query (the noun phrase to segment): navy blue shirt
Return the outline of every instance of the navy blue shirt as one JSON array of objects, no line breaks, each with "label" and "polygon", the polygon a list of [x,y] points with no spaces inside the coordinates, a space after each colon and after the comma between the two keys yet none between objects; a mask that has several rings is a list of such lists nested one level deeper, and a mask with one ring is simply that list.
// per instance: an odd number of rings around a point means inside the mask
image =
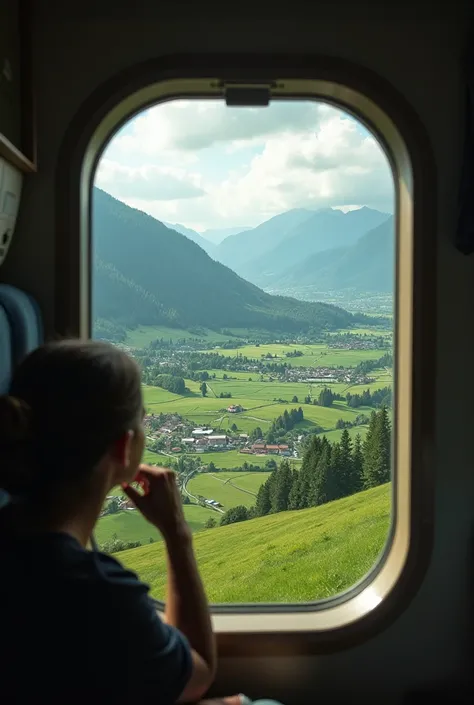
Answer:
[{"label": "navy blue shirt", "polygon": [[190,648],[184,636],[177,630],[163,623],[157,614],[147,586],[140,582],[134,573],[125,569],[111,556],[86,550],[72,537],[63,533],[40,534],[28,537],[10,536],[4,531],[0,543],[0,699],[6,703],[89,704],[93,703],[167,705],[175,702],[190,679],[192,667]]}]

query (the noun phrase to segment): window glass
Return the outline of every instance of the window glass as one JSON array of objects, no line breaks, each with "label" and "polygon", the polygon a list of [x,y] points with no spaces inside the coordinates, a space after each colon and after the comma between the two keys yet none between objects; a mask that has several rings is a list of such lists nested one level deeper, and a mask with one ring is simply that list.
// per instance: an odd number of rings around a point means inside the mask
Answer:
[{"label": "window glass", "polygon": [[[178,100],[148,108],[122,127],[106,147],[95,174],[92,205],[92,290],[93,336],[125,348],[140,364],[143,374],[147,445],[144,462],[174,467],[209,598],[214,603],[301,603],[332,597],[355,585],[373,567],[387,543],[391,521],[393,350],[395,275],[394,181],[388,161],[378,141],[357,119],[333,106],[312,101],[278,101],[265,108],[232,108],[217,100]],[[157,600],[165,598],[166,572],[164,546],[158,533],[143,518],[117,487],[112,489],[94,533],[101,549],[112,553],[149,583]]]}]

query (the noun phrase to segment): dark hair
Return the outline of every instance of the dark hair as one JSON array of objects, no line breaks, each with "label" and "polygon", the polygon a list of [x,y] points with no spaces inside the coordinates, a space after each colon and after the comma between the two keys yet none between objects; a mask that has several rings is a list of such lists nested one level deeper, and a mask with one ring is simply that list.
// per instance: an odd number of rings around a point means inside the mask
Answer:
[{"label": "dark hair", "polygon": [[43,345],[30,354],[20,365],[13,376],[9,396],[0,397],[0,487],[12,495],[35,495],[72,484],[90,472],[104,454],[111,443],[126,431],[138,427],[143,406],[141,388],[140,371],[135,361],[119,349],[107,343],[96,341],[67,340]]}]

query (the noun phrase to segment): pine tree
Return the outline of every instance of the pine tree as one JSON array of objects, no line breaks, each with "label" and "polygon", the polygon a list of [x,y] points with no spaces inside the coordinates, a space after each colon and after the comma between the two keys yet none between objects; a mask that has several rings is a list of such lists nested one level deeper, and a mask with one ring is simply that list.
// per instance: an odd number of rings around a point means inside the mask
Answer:
[{"label": "pine tree", "polygon": [[311,439],[308,447],[304,455],[301,469],[299,472],[299,507],[300,509],[312,506],[311,501],[311,490],[316,469],[322,449],[322,441],[318,436],[314,435]]},{"label": "pine tree", "polygon": [[391,441],[390,424],[386,407],[384,407],[378,412],[372,412],[369,428],[364,445],[363,453],[364,457],[363,473],[364,477],[364,487],[368,488],[377,486],[390,480],[391,460]]},{"label": "pine tree", "polygon": [[283,461],[277,470],[274,474],[273,486],[271,489],[271,509],[272,513],[284,511],[288,509],[288,502],[293,479],[291,469],[288,461]]},{"label": "pine tree", "polygon": [[[319,453],[315,453],[315,461],[312,467],[308,501],[308,506],[317,506],[319,494],[319,467],[321,459],[324,455],[326,465],[330,466],[331,460],[332,446],[324,435],[321,441]],[[334,490],[333,494],[335,494]]]},{"label": "pine tree", "polygon": [[331,455],[327,447],[325,448],[322,453],[317,466],[314,487],[314,506],[318,506],[334,500],[337,493],[336,480],[335,480],[331,466]]},{"label": "pine tree", "polygon": [[255,506],[256,516],[264,516],[270,513],[271,509],[270,490],[270,483],[268,478],[260,487],[257,493],[257,496]]},{"label": "pine tree", "polygon": [[345,480],[342,462],[342,453],[340,443],[333,443],[332,445],[329,464],[330,474],[333,479],[332,499],[337,499],[344,496],[343,492],[344,490]]},{"label": "pine tree", "polygon": [[354,440],[352,471],[352,477],[353,493],[356,493],[362,490],[363,486],[363,464],[362,443],[360,434],[357,434]]},{"label": "pine tree", "polygon": [[350,495],[358,492],[360,488],[360,484],[357,480],[357,476],[355,472],[354,465],[352,442],[348,430],[344,429],[341,435],[340,448],[341,455],[340,462],[341,465],[340,470],[339,480],[340,496],[342,497]]},{"label": "pine tree", "polygon": [[294,468],[292,475],[292,482],[291,489],[289,494],[288,503],[288,510],[296,510],[300,508],[301,497],[300,494],[300,473]]}]

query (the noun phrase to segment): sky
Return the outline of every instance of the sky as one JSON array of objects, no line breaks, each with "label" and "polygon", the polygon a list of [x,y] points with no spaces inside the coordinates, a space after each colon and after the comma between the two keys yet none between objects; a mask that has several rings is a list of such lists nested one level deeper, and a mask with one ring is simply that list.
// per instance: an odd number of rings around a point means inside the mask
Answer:
[{"label": "sky", "polygon": [[337,207],[346,210],[363,205],[393,214],[394,190],[390,166],[379,144],[361,123],[342,111],[326,104],[307,101],[272,102],[267,108],[227,107],[222,100],[176,100],[151,107],[132,119],[117,132],[104,151],[95,176],[95,185],[127,204],[164,221],[181,224],[200,232],[208,229],[255,226],[279,213],[295,208]]}]

